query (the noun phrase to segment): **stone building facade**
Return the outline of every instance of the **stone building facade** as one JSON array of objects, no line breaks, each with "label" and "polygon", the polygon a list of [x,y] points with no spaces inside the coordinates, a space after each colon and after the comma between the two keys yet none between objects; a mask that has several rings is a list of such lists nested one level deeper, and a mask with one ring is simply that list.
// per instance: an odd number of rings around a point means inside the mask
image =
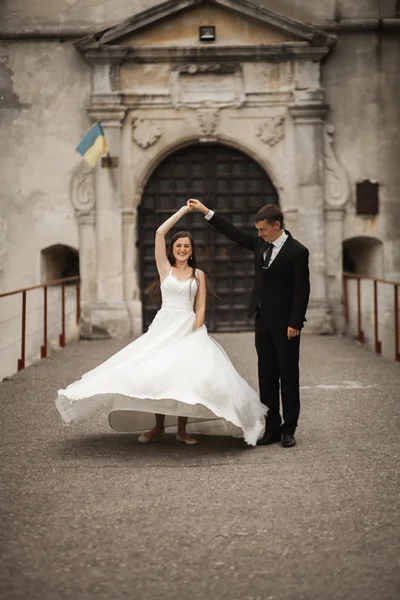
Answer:
[{"label": "stone building facade", "polygon": [[[307,328],[325,334],[341,328],[343,251],[349,268],[380,277],[400,278],[399,120],[400,68],[400,12],[395,1],[353,3],[345,0],[303,1],[194,0],[142,1],[133,3],[121,0],[112,4],[100,1],[93,8],[87,0],[31,3],[4,1],[2,9],[0,60],[1,81],[0,111],[2,183],[0,194],[0,290],[38,284],[44,275],[43,257],[62,246],[79,252],[82,287],[82,328],[89,337],[95,325],[116,337],[143,331],[143,293],[151,257],[150,238],[157,223],[192,194],[202,197],[242,225],[250,226],[253,213],[266,201],[277,201],[285,214],[286,227],[309,248],[312,286]],[[208,255],[214,272],[227,273],[224,308],[217,313],[230,329],[245,307],[232,300],[249,282],[246,257],[222,250]],[[79,159],[73,149],[91,123],[100,120],[110,147],[110,158],[101,160],[93,171]],[[369,212],[362,209],[362,182],[368,183],[376,206]],[[206,236],[206,226],[197,220],[190,222],[204,239],[204,249],[219,242]],[[197,172],[212,153],[221,170]],[[216,38],[201,40],[199,27]]]}]

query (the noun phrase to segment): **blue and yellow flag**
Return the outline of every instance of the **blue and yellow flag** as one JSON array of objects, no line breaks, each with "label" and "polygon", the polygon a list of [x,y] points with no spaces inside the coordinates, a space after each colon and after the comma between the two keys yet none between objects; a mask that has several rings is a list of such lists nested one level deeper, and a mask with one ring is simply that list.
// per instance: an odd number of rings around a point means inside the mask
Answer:
[{"label": "blue and yellow flag", "polygon": [[100,156],[108,151],[108,146],[100,122],[98,122],[90,128],[79,143],[76,149],[82,156],[85,161],[92,167],[95,167],[97,161]]}]

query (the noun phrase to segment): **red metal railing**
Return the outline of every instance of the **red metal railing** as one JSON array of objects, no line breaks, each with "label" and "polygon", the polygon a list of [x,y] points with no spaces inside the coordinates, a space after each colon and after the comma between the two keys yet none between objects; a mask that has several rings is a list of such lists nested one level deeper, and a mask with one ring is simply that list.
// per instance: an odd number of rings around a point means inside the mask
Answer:
[{"label": "red metal railing", "polygon": [[44,297],[43,298],[43,343],[40,354],[42,359],[47,357],[47,337],[48,339],[47,330],[48,311],[47,294],[48,286],[61,284],[61,332],[59,336],[59,346],[64,347],[66,342],[65,295],[65,284],[75,282],[76,292],[76,323],[79,324],[80,312],[80,278],[77,276],[67,278],[55,280],[38,285],[9,292],[0,294],[0,298],[6,297],[17,294],[22,294],[21,336],[21,356],[18,360],[18,371],[25,368],[26,325],[26,308],[27,292],[37,289],[43,288]]},{"label": "red metal railing", "polygon": [[377,354],[382,354],[382,343],[379,337],[378,304],[378,284],[384,284],[393,286],[394,325],[395,351],[395,360],[400,361],[399,309],[398,294],[398,289],[400,286],[400,282],[392,281],[350,273],[343,273],[343,280],[344,311],[347,324],[350,320],[349,309],[348,279],[356,279],[357,283],[357,338],[360,343],[364,344],[365,340],[365,336],[362,325],[361,280],[368,280],[373,282],[373,302],[374,324],[374,347]]}]

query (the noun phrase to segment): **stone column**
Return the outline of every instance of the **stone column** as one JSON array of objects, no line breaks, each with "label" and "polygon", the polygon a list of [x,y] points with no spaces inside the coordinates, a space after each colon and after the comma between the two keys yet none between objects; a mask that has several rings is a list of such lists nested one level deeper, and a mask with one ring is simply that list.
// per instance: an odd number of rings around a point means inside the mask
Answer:
[{"label": "stone column", "polygon": [[93,171],[87,164],[82,161],[73,169],[70,186],[70,199],[73,205],[78,226],[80,276],[81,280],[80,289],[80,306],[81,310],[80,327],[82,336],[91,338],[92,334],[92,304],[96,297],[97,281],[97,269],[95,223],[95,200]]},{"label": "stone column", "polygon": [[297,225],[298,213],[297,209],[292,208],[284,211],[284,228],[288,230],[291,234],[293,237],[297,238],[298,236],[297,229]]},{"label": "stone column", "polygon": [[289,109],[294,121],[295,131],[298,195],[298,204],[297,233],[298,237],[308,248],[310,253],[311,296],[307,313],[307,329],[315,333],[333,333],[332,317],[327,295],[324,214],[324,172],[323,131],[324,119],[327,112],[327,106],[322,103],[322,90],[313,90],[295,93],[295,104],[291,105]]},{"label": "stone column", "polygon": [[129,52],[129,47],[119,47],[86,48],[84,43],[81,49],[85,58],[92,66],[92,105],[87,112],[93,121],[100,121],[109,147],[109,153],[116,163],[106,164],[99,159],[95,169],[96,215],[97,282],[96,298],[92,306],[92,323],[113,337],[120,337],[130,334],[131,330],[130,318],[125,301],[124,286],[122,206],[120,177],[121,151],[121,126],[126,114],[126,108],[122,105],[119,79],[121,63]]},{"label": "stone column", "polygon": [[95,108],[88,110],[93,119],[101,122],[109,148],[109,155],[117,161],[117,166],[105,166],[100,159],[95,168],[96,207],[97,276],[97,298],[92,307],[92,318],[93,324],[104,330],[112,337],[122,337],[131,334],[131,327],[129,315],[125,300],[124,283],[123,236],[121,188],[120,182],[121,126],[126,111],[121,107],[109,107],[99,110]]},{"label": "stone column", "polygon": [[137,275],[137,267],[136,263],[137,257],[137,249],[134,243],[136,236],[137,213],[135,209],[126,209],[122,211],[123,227],[123,247],[124,269],[124,294],[131,321],[131,326],[133,335],[138,336],[142,333],[142,304],[140,298],[140,287]]},{"label": "stone column", "polygon": [[95,214],[89,214],[87,215],[78,216],[79,230],[80,263],[81,291],[80,289],[81,313],[81,317],[80,324],[82,337],[89,338],[93,336],[92,323],[92,304],[96,296],[97,285],[96,276],[97,265],[96,256]]},{"label": "stone column", "polygon": [[327,294],[332,310],[333,322],[334,328],[337,333],[343,333],[345,329],[343,298],[343,280],[342,257],[343,223],[344,225],[344,209],[328,208],[325,209],[326,233],[325,239],[326,259]]},{"label": "stone column", "polygon": [[350,197],[350,187],[346,171],[341,165],[334,151],[333,140],[335,131],[333,126],[326,124],[324,132],[324,165],[325,171],[324,182],[325,228],[326,233],[325,238],[327,286],[327,293],[332,308],[335,330],[339,332],[344,332],[345,328],[343,297],[343,249],[342,245],[344,225],[345,207]]}]

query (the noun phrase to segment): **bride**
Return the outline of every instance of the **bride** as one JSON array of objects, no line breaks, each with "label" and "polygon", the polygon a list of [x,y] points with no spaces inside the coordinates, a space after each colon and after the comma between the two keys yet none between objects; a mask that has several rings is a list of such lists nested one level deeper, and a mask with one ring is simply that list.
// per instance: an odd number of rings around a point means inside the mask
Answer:
[{"label": "bride", "polygon": [[[117,430],[141,433],[139,442],[148,443],[162,435],[167,427],[177,427],[177,441],[190,445],[198,443],[191,433],[222,434],[243,437],[249,445],[255,445],[263,430],[265,410],[257,394],[235,369],[221,346],[208,335],[204,322],[206,306],[206,275],[197,267],[195,245],[190,233],[181,231],[174,235],[167,251],[164,237],[178,221],[193,209],[185,205],[158,228],[155,237],[155,256],[159,279],[153,283],[147,291],[152,299],[161,291],[162,305],[147,332],[65,389],[58,391],[56,406],[66,424],[76,423],[102,410],[108,411],[110,426]],[[150,414],[155,414],[155,426],[147,432]]]}]

